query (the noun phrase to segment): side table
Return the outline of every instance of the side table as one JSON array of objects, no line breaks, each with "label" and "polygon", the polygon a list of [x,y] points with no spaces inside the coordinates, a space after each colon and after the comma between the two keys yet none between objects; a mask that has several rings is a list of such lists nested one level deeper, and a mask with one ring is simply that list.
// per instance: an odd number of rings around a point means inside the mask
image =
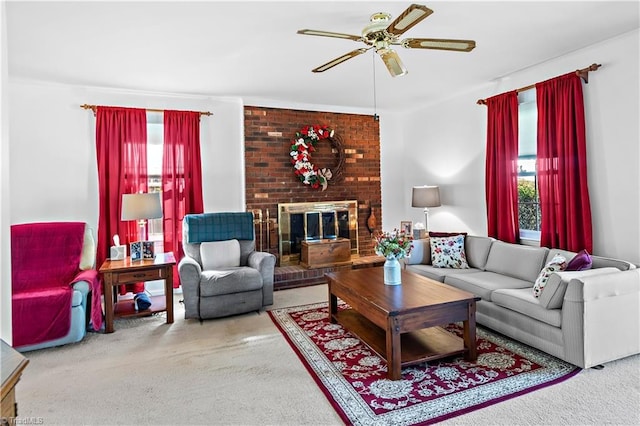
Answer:
[{"label": "side table", "polygon": [[[132,317],[145,316],[157,312],[167,312],[167,324],[174,323],[173,300],[173,269],[176,262],[173,252],[155,254],[155,259],[147,259],[132,261],[129,256],[123,260],[105,260],[99,270],[103,277],[103,289],[105,304],[105,333],[114,333],[113,317]],[[151,309],[136,311],[132,300],[118,302],[116,290],[119,285],[156,280],[165,280],[164,296],[151,296]]]},{"label": "side table", "polygon": [[7,344],[4,340],[0,340],[0,364],[2,365],[1,372],[1,389],[0,422],[2,425],[9,424],[14,425],[18,413],[17,404],[15,396],[15,387],[21,377],[23,371],[29,362],[29,360],[17,351]]}]

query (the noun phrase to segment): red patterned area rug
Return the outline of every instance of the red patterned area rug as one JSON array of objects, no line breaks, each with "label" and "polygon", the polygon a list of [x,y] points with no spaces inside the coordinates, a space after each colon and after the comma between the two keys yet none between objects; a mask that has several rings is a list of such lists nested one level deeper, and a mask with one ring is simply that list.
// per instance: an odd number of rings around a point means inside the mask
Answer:
[{"label": "red patterned area rug", "polygon": [[[465,362],[461,356],[403,368],[401,381],[388,381],[386,361],[355,336],[339,325],[330,323],[327,302],[307,305],[273,310],[268,313],[346,424],[357,425],[411,425],[432,424],[560,382],[578,373],[579,368],[542,352],[481,327],[477,328],[478,358],[476,362]],[[461,324],[452,324],[446,327],[451,333],[462,334]],[[348,305],[342,304],[339,309],[350,309]]]}]

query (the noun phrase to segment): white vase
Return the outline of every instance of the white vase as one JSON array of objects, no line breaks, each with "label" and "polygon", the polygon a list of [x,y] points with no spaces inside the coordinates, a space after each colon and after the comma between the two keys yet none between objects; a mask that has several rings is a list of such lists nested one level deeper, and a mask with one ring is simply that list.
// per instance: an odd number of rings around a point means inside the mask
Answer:
[{"label": "white vase", "polygon": [[401,285],[401,266],[398,260],[395,256],[391,255],[386,257],[386,260],[384,264],[384,284],[389,285]]}]

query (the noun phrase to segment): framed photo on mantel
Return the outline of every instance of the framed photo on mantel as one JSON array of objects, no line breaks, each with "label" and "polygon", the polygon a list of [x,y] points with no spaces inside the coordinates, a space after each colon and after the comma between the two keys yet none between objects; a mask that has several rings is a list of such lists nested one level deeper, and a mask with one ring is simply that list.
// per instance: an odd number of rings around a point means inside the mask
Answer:
[{"label": "framed photo on mantel", "polygon": [[412,221],[401,221],[400,227],[400,231],[405,233],[405,235],[410,236],[412,236],[412,227],[413,225]]}]

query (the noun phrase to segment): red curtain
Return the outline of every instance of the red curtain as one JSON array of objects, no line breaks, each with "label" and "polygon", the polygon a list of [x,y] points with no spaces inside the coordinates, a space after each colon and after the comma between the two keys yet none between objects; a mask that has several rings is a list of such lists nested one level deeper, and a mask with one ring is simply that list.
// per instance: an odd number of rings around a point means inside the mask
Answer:
[{"label": "red curtain", "polygon": [[[121,222],[122,194],[141,192],[147,192],[147,134],[146,113],[145,109],[139,109],[99,106],[96,112],[96,143],[99,186],[99,217],[97,235],[97,252],[96,263],[98,267],[110,256],[109,252],[113,235],[118,234],[123,245],[136,240],[138,230],[135,222]],[[128,290],[136,293],[144,291],[144,283],[120,287],[120,293],[125,294]]]},{"label": "red curtain", "polygon": [[[173,252],[178,261],[184,256],[182,245],[182,220],[185,214],[202,213],[203,209],[202,180],[200,146],[200,113],[187,111],[176,111],[164,110],[164,144],[162,174],[163,200],[163,222],[164,248],[165,252]],[[174,268],[174,287],[177,288],[180,284],[177,268]]]},{"label": "red curtain", "polygon": [[515,243],[519,238],[518,212],[517,171],[518,147],[518,103],[516,90],[486,99],[488,116],[485,177],[488,230],[488,235],[503,241]]},{"label": "red curtain", "polygon": [[573,72],[541,83],[536,84],[537,107],[538,111],[537,146],[537,165],[541,215],[541,245],[573,251],[587,250],[592,253],[592,229],[590,203],[587,180],[585,123],[582,84],[579,76]]}]

